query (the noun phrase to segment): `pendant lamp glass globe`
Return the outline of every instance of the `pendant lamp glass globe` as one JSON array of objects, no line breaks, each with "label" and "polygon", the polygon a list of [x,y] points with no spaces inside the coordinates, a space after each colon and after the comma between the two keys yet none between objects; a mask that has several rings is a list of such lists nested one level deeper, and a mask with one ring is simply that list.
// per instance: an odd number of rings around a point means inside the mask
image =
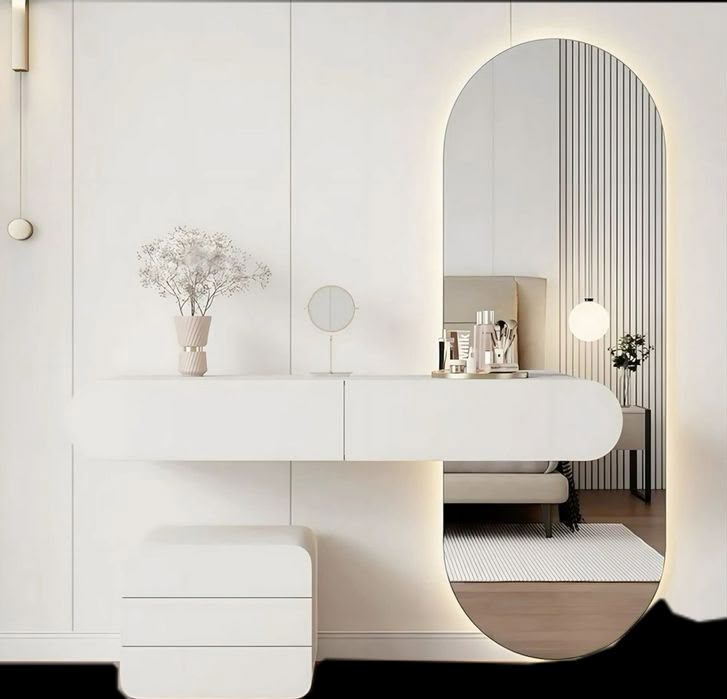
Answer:
[{"label": "pendant lamp glass globe", "polygon": [[574,307],[569,314],[568,322],[570,331],[580,340],[586,342],[590,342],[597,341],[605,335],[609,328],[610,321],[608,312],[603,306],[596,302],[591,298],[586,298],[585,300]]}]

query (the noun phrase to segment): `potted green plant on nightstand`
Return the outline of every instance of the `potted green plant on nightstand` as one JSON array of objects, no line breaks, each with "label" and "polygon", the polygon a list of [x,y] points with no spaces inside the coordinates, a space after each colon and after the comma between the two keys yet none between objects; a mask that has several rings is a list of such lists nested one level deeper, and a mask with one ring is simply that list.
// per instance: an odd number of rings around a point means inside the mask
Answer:
[{"label": "potted green plant on nightstand", "polygon": [[615,347],[608,347],[612,360],[612,364],[619,372],[619,396],[622,406],[626,407],[631,406],[631,393],[632,377],[638,369],[649,357],[654,348],[648,344],[646,335],[640,334],[626,334],[619,338]]}]

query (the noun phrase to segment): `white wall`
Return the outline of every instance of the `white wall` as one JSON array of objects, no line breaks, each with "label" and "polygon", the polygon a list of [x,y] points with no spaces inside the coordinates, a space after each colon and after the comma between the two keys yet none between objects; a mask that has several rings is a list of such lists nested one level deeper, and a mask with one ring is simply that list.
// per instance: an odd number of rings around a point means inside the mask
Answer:
[{"label": "white wall", "polygon": [[[340,361],[356,371],[429,371],[441,317],[442,144],[448,113],[463,84],[481,64],[509,45],[507,4],[295,4],[292,19],[292,83],[288,71],[289,7],[280,3],[167,3],[34,0],[30,72],[24,79],[26,215],[37,225],[37,236],[25,243],[0,239],[0,301],[12,341],[0,343],[0,658],[114,658],[116,569],[126,549],[154,522],[289,521],[311,524],[321,535],[321,617],[323,652],[402,657],[509,657],[474,631],[449,591],[441,560],[441,476],[437,464],[293,464],[281,464],[209,466],[74,464],[65,433],[63,409],[75,385],[112,371],[174,371],[170,307],[136,285],[134,252],[139,242],[179,221],[225,229],[273,266],[273,288],[221,303],[214,315],[210,360],[214,371],[294,371],[319,368],[326,342],[306,321],[304,307],[311,290],[325,283],[339,283],[351,289],[362,311],[340,342]],[[679,611],[700,618],[725,614],[725,405],[724,326],[715,326],[709,309],[725,307],[725,223],[726,9],[710,5],[564,5],[513,5],[515,42],[555,35],[585,39],[614,53],[636,70],[658,103],[668,133],[670,206],[669,551],[663,593]],[[16,215],[16,175],[17,76],[0,69],[1,210],[6,220]],[[689,321],[713,328],[709,344],[679,333],[680,353],[704,358],[687,373],[675,363],[677,330]],[[251,349],[262,329],[268,334],[264,354]],[[0,25],[7,28],[7,4],[0,6]]]},{"label": "white wall", "polygon": [[[228,232],[239,246],[270,265],[273,280],[267,289],[218,301],[213,309],[208,360],[214,373],[287,373],[289,365],[289,7],[279,3],[208,3],[82,2],[76,4],[74,46],[74,326],[75,388],[103,376],[134,373],[168,373],[174,369],[178,349],[171,328],[175,305],[138,284],[136,254],[139,245],[181,224]],[[193,464],[111,463],[76,457],[74,525],[74,629],[83,632],[115,631],[119,625],[119,571],[125,554],[151,527],[161,523],[289,523],[289,463],[241,464]]]},{"label": "white wall", "polygon": [[[0,143],[0,208],[3,231],[0,237],[0,310],[4,319],[0,358],[0,630],[8,632],[38,632],[70,629],[72,621],[72,457],[63,417],[72,382],[71,199],[71,8],[68,2],[43,2],[34,13],[31,52],[35,73],[20,77],[8,68],[10,2],[0,4]],[[21,79],[23,112],[22,213],[34,223],[35,235],[25,244],[18,244],[3,232],[7,223],[19,215],[19,104]]]}]

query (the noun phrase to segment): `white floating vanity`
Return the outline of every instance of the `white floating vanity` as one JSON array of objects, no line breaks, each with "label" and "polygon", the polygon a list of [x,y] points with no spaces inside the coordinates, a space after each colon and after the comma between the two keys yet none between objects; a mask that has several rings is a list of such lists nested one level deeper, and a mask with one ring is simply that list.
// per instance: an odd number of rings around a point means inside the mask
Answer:
[{"label": "white floating vanity", "polygon": [[182,378],[178,377],[135,377],[101,380],[78,391],[71,405],[71,420],[74,444],[85,455],[104,459],[160,461],[283,461],[546,460],[585,460],[599,458],[612,449],[621,434],[622,412],[614,395],[600,383],[537,372],[526,380],[463,381],[434,379],[427,376],[299,376]]},{"label": "white floating vanity", "polygon": [[[594,460],[611,450],[622,432],[622,412],[614,395],[600,383],[537,372],[526,380],[457,381],[421,376],[140,377],[102,380],[78,391],[71,405],[72,440],[80,452],[99,459],[146,461],[511,461]],[[316,569],[314,533],[301,527],[181,527],[153,534],[127,564],[124,588],[121,675],[123,689],[132,697],[176,698],[208,697],[290,697],[303,695],[310,685],[316,654]],[[560,503],[568,494],[563,474],[493,474],[486,483],[494,501]]]}]

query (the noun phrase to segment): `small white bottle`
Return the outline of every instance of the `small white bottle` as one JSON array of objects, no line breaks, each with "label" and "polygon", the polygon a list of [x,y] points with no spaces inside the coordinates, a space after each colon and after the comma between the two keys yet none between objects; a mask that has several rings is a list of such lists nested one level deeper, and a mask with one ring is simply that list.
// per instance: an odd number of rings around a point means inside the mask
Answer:
[{"label": "small white bottle", "polygon": [[478,371],[489,371],[491,365],[493,361],[493,351],[494,317],[495,315],[494,310],[477,311],[477,325],[475,326],[476,344],[476,358]]},{"label": "small white bottle", "polygon": [[477,373],[477,363],[474,348],[470,348],[469,353],[467,358],[466,369],[466,373],[471,374]]}]

